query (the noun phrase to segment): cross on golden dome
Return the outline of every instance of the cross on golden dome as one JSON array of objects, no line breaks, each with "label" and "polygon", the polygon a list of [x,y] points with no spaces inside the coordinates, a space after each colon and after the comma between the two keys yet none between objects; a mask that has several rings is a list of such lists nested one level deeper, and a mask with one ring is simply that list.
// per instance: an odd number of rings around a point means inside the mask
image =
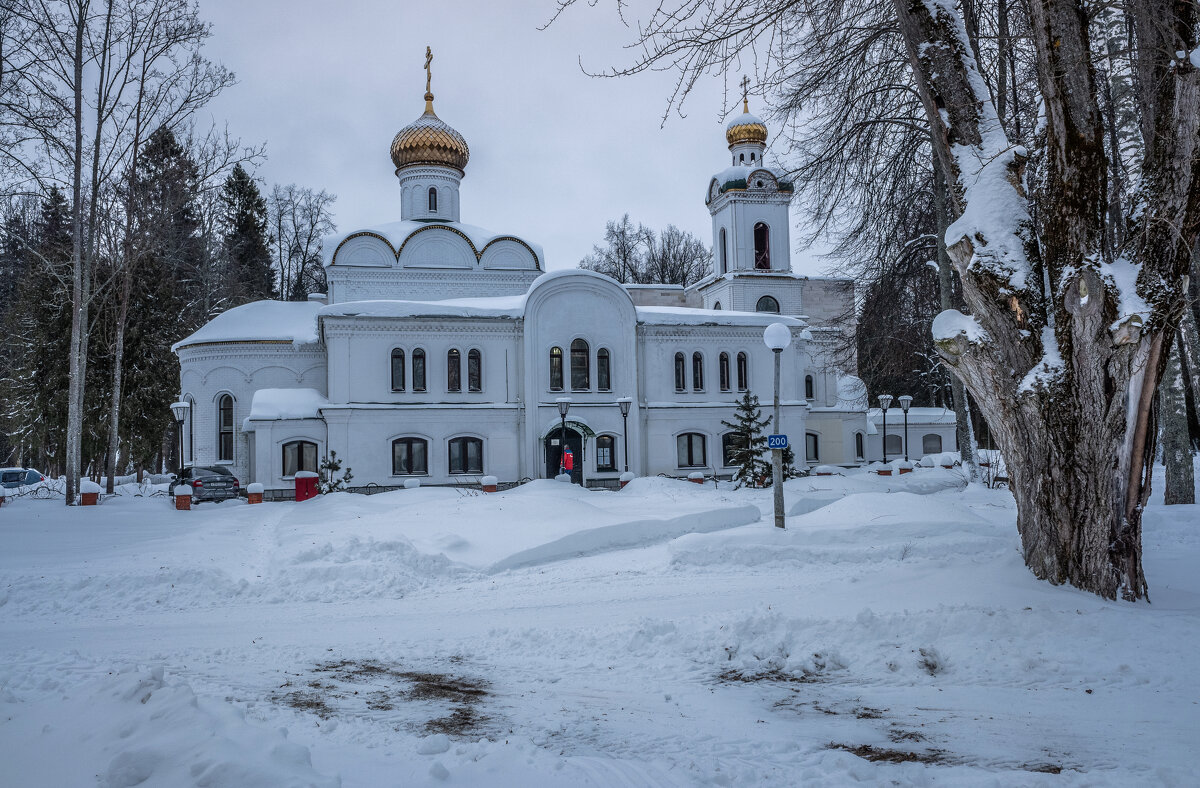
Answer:
[{"label": "cross on golden dome", "polygon": [[437,117],[432,104],[434,96],[431,91],[431,64],[433,57],[431,47],[427,46],[424,66],[426,73],[425,111],[418,119],[401,130],[393,140],[390,152],[396,170],[413,165],[430,165],[451,167],[462,172],[469,158],[469,149],[465,140],[459,132]]}]

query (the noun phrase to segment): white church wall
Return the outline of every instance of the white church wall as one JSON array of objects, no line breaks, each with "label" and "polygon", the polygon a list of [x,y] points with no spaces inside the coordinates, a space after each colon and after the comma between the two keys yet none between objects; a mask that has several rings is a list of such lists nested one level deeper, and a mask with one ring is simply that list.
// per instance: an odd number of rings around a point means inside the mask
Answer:
[{"label": "white church wall", "polygon": [[[213,464],[228,465],[239,480],[248,477],[250,470],[249,446],[243,428],[243,421],[249,414],[254,392],[262,388],[313,388],[323,393],[326,389],[325,354],[319,345],[294,346],[290,343],[260,343],[240,342],[186,346],[179,350],[181,369],[181,394],[194,402],[189,424],[185,424],[185,459],[198,465]],[[225,461],[218,460],[218,399],[227,392],[233,399],[233,460]]]}]

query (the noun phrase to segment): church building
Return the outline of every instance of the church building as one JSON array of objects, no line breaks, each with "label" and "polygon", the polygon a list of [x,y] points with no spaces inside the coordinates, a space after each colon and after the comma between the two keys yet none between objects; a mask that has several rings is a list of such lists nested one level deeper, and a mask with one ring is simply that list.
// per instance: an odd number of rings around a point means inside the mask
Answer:
[{"label": "church building", "polygon": [[[767,127],[747,110],[726,127],[732,164],[711,179],[705,197],[713,222],[714,271],[694,286],[626,286],[595,272],[573,269],[548,270],[542,249],[531,240],[462,223],[461,188],[471,152],[464,137],[436,115],[427,77],[424,113],[395,136],[390,151],[400,194],[400,221],[355,230],[323,240],[327,291],[304,302],[259,301],[228,310],[173,347],[181,364],[181,398],[192,405],[183,429],[185,464],[226,464],[243,483],[261,482],[273,497],[286,497],[297,471],[314,469],[332,451],[353,471],[353,486],[399,487],[413,477],[425,484],[477,484],[485,474],[506,483],[558,475],[563,443],[573,452],[575,481],[594,486],[615,486],[622,472],[729,477],[734,471],[728,458],[739,437],[725,428],[743,391],[753,391],[769,414],[773,388],[773,353],[763,342],[763,329],[776,321],[790,328],[792,343],[782,354],[781,430],[788,434],[798,463],[856,465],[865,461],[866,391],[836,351],[853,338],[853,290],[850,281],[798,276],[791,271],[788,208],[793,190],[781,171],[765,165]],[[564,429],[559,407],[569,399]]]}]

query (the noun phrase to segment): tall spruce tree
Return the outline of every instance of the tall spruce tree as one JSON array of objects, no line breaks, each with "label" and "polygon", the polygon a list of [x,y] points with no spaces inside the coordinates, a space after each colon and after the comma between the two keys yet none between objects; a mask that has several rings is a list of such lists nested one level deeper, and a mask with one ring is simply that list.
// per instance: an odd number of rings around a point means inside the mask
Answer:
[{"label": "tall spruce tree", "polygon": [[177,393],[179,377],[178,361],[170,349],[172,344],[192,332],[207,318],[203,274],[204,251],[195,201],[198,188],[196,165],[169,129],[161,128],[152,134],[143,152],[133,205],[136,212],[134,250],[136,273],[132,280],[123,373],[126,383],[120,409],[121,432],[126,449],[122,456],[137,467],[153,466],[173,423],[169,408]]},{"label": "tall spruce tree", "polygon": [[[0,419],[18,456],[13,459],[54,475],[65,470],[66,429],[71,315],[69,293],[63,282],[63,273],[69,270],[72,246],[70,210],[64,193],[53,187],[42,203],[40,214],[29,236],[16,241],[26,249],[25,269],[16,290],[16,296],[5,318],[5,341],[11,355],[0,379]],[[6,230],[17,231],[14,226],[6,226]]]},{"label": "tall spruce tree", "polygon": [[730,429],[738,436],[727,462],[737,467],[734,479],[736,486],[763,487],[771,472],[771,465],[763,456],[767,443],[764,428],[769,422],[769,418],[762,416],[758,398],[748,390],[738,402],[733,422],[722,421],[722,425]]},{"label": "tall spruce tree", "polygon": [[267,206],[257,184],[239,163],[225,180],[221,194],[224,251],[227,263],[225,287],[227,306],[235,306],[253,301],[276,298],[275,276],[271,263],[269,244]]}]

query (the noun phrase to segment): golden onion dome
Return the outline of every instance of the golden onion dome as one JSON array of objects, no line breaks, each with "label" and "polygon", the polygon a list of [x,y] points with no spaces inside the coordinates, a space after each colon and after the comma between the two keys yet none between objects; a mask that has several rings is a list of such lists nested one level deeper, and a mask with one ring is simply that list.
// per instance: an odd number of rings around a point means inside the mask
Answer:
[{"label": "golden onion dome", "polygon": [[747,111],[730,121],[726,130],[726,136],[729,146],[745,143],[755,143],[766,144],[768,133],[766,125],[757,117]]},{"label": "golden onion dome", "polygon": [[394,138],[390,150],[392,161],[397,169],[415,165],[433,165],[451,167],[463,172],[469,158],[469,148],[463,136],[456,130],[437,117],[433,109],[433,94],[425,93],[426,105],[425,112],[415,121],[401,130]]}]

